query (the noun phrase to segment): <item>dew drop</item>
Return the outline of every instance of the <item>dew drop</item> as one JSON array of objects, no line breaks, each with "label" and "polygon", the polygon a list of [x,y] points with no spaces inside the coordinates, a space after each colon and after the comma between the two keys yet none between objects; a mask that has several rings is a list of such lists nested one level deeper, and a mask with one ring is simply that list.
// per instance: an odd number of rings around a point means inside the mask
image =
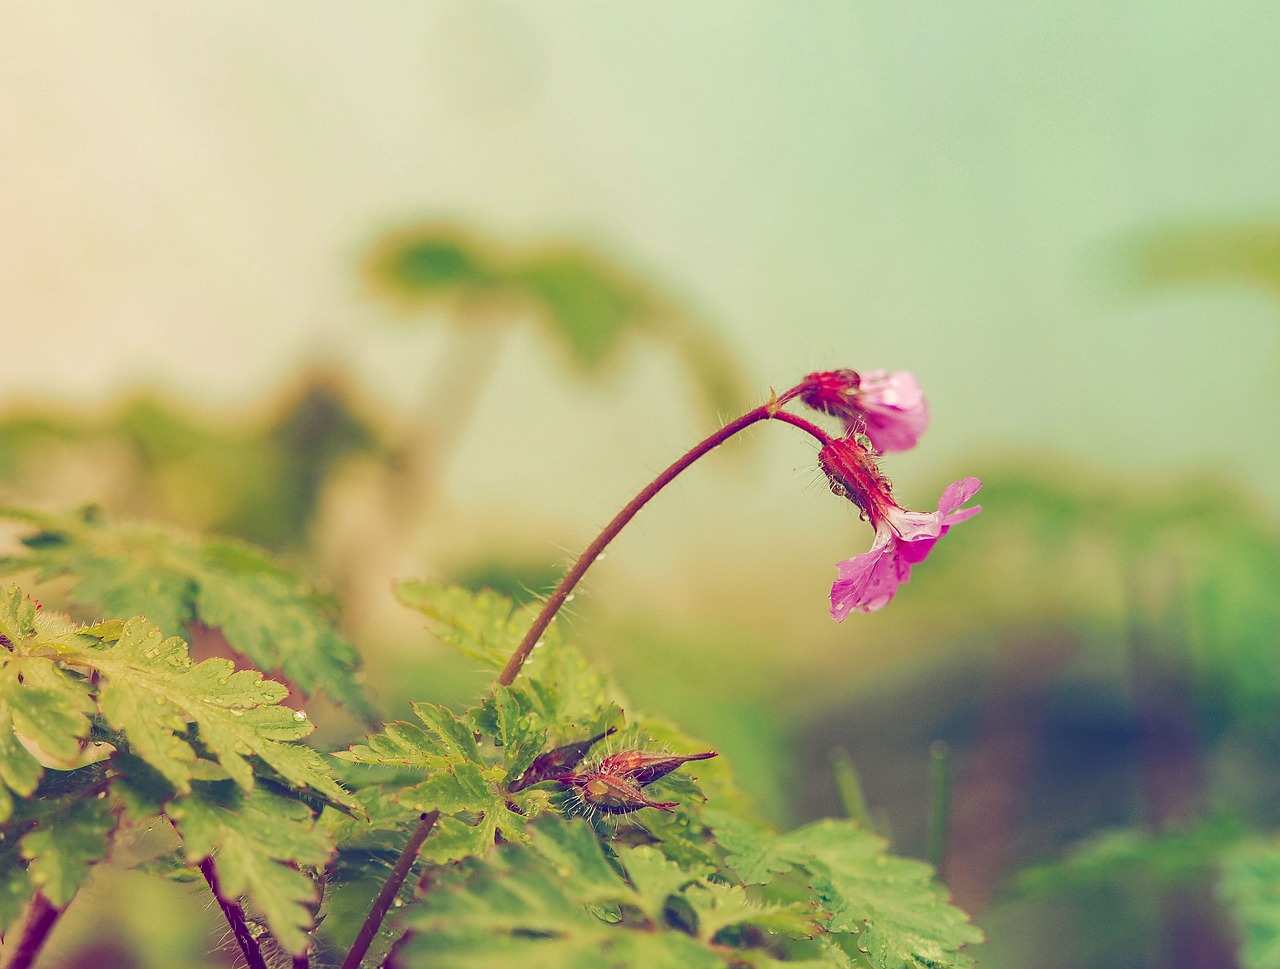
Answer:
[{"label": "dew drop", "polygon": [[607,554],[602,550],[596,557],[593,561],[598,562],[604,560]]},{"label": "dew drop", "polygon": [[576,598],[576,594],[570,592],[565,598],[565,603],[572,602]]},{"label": "dew drop", "polygon": [[400,908],[403,904],[403,900],[397,897],[393,902],[393,907]]},{"label": "dew drop", "polygon": [[307,718],[306,712],[298,710],[293,713],[293,719],[300,721],[305,721]]},{"label": "dew drop", "polygon": [[219,678],[218,683],[223,686],[229,685],[229,677],[225,676]]}]

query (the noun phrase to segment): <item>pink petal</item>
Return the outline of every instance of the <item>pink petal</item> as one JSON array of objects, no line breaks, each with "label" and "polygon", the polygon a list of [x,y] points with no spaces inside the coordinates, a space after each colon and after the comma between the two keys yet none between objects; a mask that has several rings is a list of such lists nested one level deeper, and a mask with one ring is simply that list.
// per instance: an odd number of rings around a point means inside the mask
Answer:
[{"label": "pink petal", "polygon": [[907,450],[915,446],[919,437],[927,427],[929,419],[927,403],[917,380],[909,371],[892,371],[875,370],[862,374],[857,396],[858,405],[865,413],[865,432],[877,449],[883,452]]},{"label": "pink petal", "polygon": [[944,515],[954,511],[975,495],[982,486],[982,482],[975,477],[968,477],[960,481],[954,482],[945,489],[939,500],[938,511]]},{"label": "pink petal", "polygon": [[833,584],[830,595],[832,618],[841,622],[851,611],[868,612],[880,609],[893,599],[899,585],[910,578],[910,565],[899,558],[897,544],[892,541],[885,544],[877,544],[868,552],[837,564],[838,578]]}]

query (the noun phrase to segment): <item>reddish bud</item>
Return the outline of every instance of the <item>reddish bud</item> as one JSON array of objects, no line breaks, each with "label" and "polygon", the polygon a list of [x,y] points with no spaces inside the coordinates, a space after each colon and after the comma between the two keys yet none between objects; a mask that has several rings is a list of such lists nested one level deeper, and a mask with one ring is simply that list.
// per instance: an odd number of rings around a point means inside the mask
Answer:
[{"label": "reddish bud", "polygon": [[628,750],[609,755],[600,762],[574,774],[565,781],[576,789],[584,802],[605,813],[629,813],[645,807],[654,807],[670,813],[678,802],[658,802],[651,799],[641,789],[689,761],[702,760],[717,756],[716,752],[711,751],[690,755],[677,755],[636,750]]},{"label": "reddish bud", "polygon": [[855,434],[836,440],[823,447],[818,456],[819,465],[829,481],[833,494],[850,499],[874,524],[881,519],[884,507],[894,504],[891,483],[880,471],[871,452],[859,442]]},{"label": "reddish bud", "polygon": [[599,766],[599,772],[620,775],[641,786],[645,786],[662,777],[689,761],[704,760],[717,756],[715,751],[689,755],[661,754],[635,750],[621,752],[607,756]]},{"label": "reddish bud", "polygon": [[630,813],[646,807],[652,807],[671,814],[679,802],[658,802],[651,799],[643,792],[640,786],[621,775],[599,772],[588,772],[573,779],[572,783],[586,803],[605,813],[615,814]]},{"label": "reddish bud", "polygon": [[566,782],[573,776],[574,770],[592,746],[616,731],[616,727],[611,727],[605,731],[585,740],[555,748],[538,756],[520,777],[508,785],[507,791],[514,793],[541,782],[552,780]]}]

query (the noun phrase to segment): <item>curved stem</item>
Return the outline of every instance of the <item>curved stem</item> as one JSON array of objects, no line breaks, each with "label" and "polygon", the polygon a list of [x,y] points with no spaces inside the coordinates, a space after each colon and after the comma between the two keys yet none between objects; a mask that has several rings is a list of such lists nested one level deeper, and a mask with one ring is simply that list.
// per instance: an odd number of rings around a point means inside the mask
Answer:
[{"label": "curved stem", "polygon": [[439,810],[434,810],[420,816],[419,822],[405,846],[391,874],[374,901],[368,914],[342,964],[340,969],[358,969],[415,861],[419,850],[439,818]]},{"label": "curved stem", "polygon": [[528,631],[499,676],[498,685],[509,686],[514,680],[551,621],[588,569],[622,529],[657,493],[694,462],[749,426],[762,420],[775,419],[789,423],[809,433],[825,446],[833,442],[833,438],[815,424],[779,409],[779,398],[775,397],[765,404],[750,411],[724,426],[688,451],[639,492],[608,524],[582,554],[549,597]]},{"label": "curved stem", "polygon": [[243,909],[236,899],[225,896],[222,892],[212,858],[207,857],[199,863],[199,867],[226,919],[250,969],[268,969],[267,965],[256,940],[247,923]]},{"label": "curved stem", "polygon": [[56,907],[41,893],[37,892],[30,904],[21,931],[20,937],[13,941],[12,955],[2,963],[6,969],[27,969],[34,964],[53,927],[63,910]]}]

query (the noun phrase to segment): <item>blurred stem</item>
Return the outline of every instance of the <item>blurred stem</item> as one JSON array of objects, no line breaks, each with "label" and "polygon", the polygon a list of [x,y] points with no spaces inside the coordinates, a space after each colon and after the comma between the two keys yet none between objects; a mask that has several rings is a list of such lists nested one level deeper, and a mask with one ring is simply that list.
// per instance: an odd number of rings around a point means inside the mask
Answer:
[{"label": "blurred stem", "polygon": [[951,804],[950,747],[945,741],[937,740],[930,745],[930,813],[928,859],[935,870],[941,871],[945,860]]},{"label": "blurred stem", "polygon": [[694,462],[749,426],[763,420],[776,419],[789,423],[807,432],[825,446],[833,442],[832,437],[811,422],[779,410],[778,398],[774,397],[769,402],[748,412],[723,427],[689,450],[636,495],[607,525],[582,554],[549,597],[499,677],[497,683],[506,687],[512,683],[549,624],[574,588],[610,542],[655,495]]},{"label": "blurred stem", "polygon": [[498,359],[498,331],[496,326],[482,325],[452,331],[442,364],[437,368],[438,378],[432,389],[433,404],[429,405],[429,414],[435,418],[429,442],[433,477],[438,483],[448,456],[457,446],[474,417]]},{"label": "blurred stem", "polygon": [[267,965],[256,940],[247,923],[243,909],[238,901],[223,894],[212,858],[208,856],[199,863],[199,867],[226,919],[250,969],[267,969]]},{"label": "blurred stem", "polygon": [[409,873],[420,849],[439,818],[439,810],[434,810],[420,816],[419,822],[405,846],[390,876],[375,899],[367,916],[342,964],[340,969],[358,969]]},{"label": "blurred stem", "polygon": [[874,831],[858,773],[847,751],[842,747],[836,749],[832,755],[832,771],[838,799],[845,816],[868,831]]},{"label": "blurred stem", "polygon": [[63,910],[56,907],[41,893],[37,892],[29,905],[20,935],[13,943],[12,952],[3,963],[4,969],[26,969],[33,965],[60,915]]}]

